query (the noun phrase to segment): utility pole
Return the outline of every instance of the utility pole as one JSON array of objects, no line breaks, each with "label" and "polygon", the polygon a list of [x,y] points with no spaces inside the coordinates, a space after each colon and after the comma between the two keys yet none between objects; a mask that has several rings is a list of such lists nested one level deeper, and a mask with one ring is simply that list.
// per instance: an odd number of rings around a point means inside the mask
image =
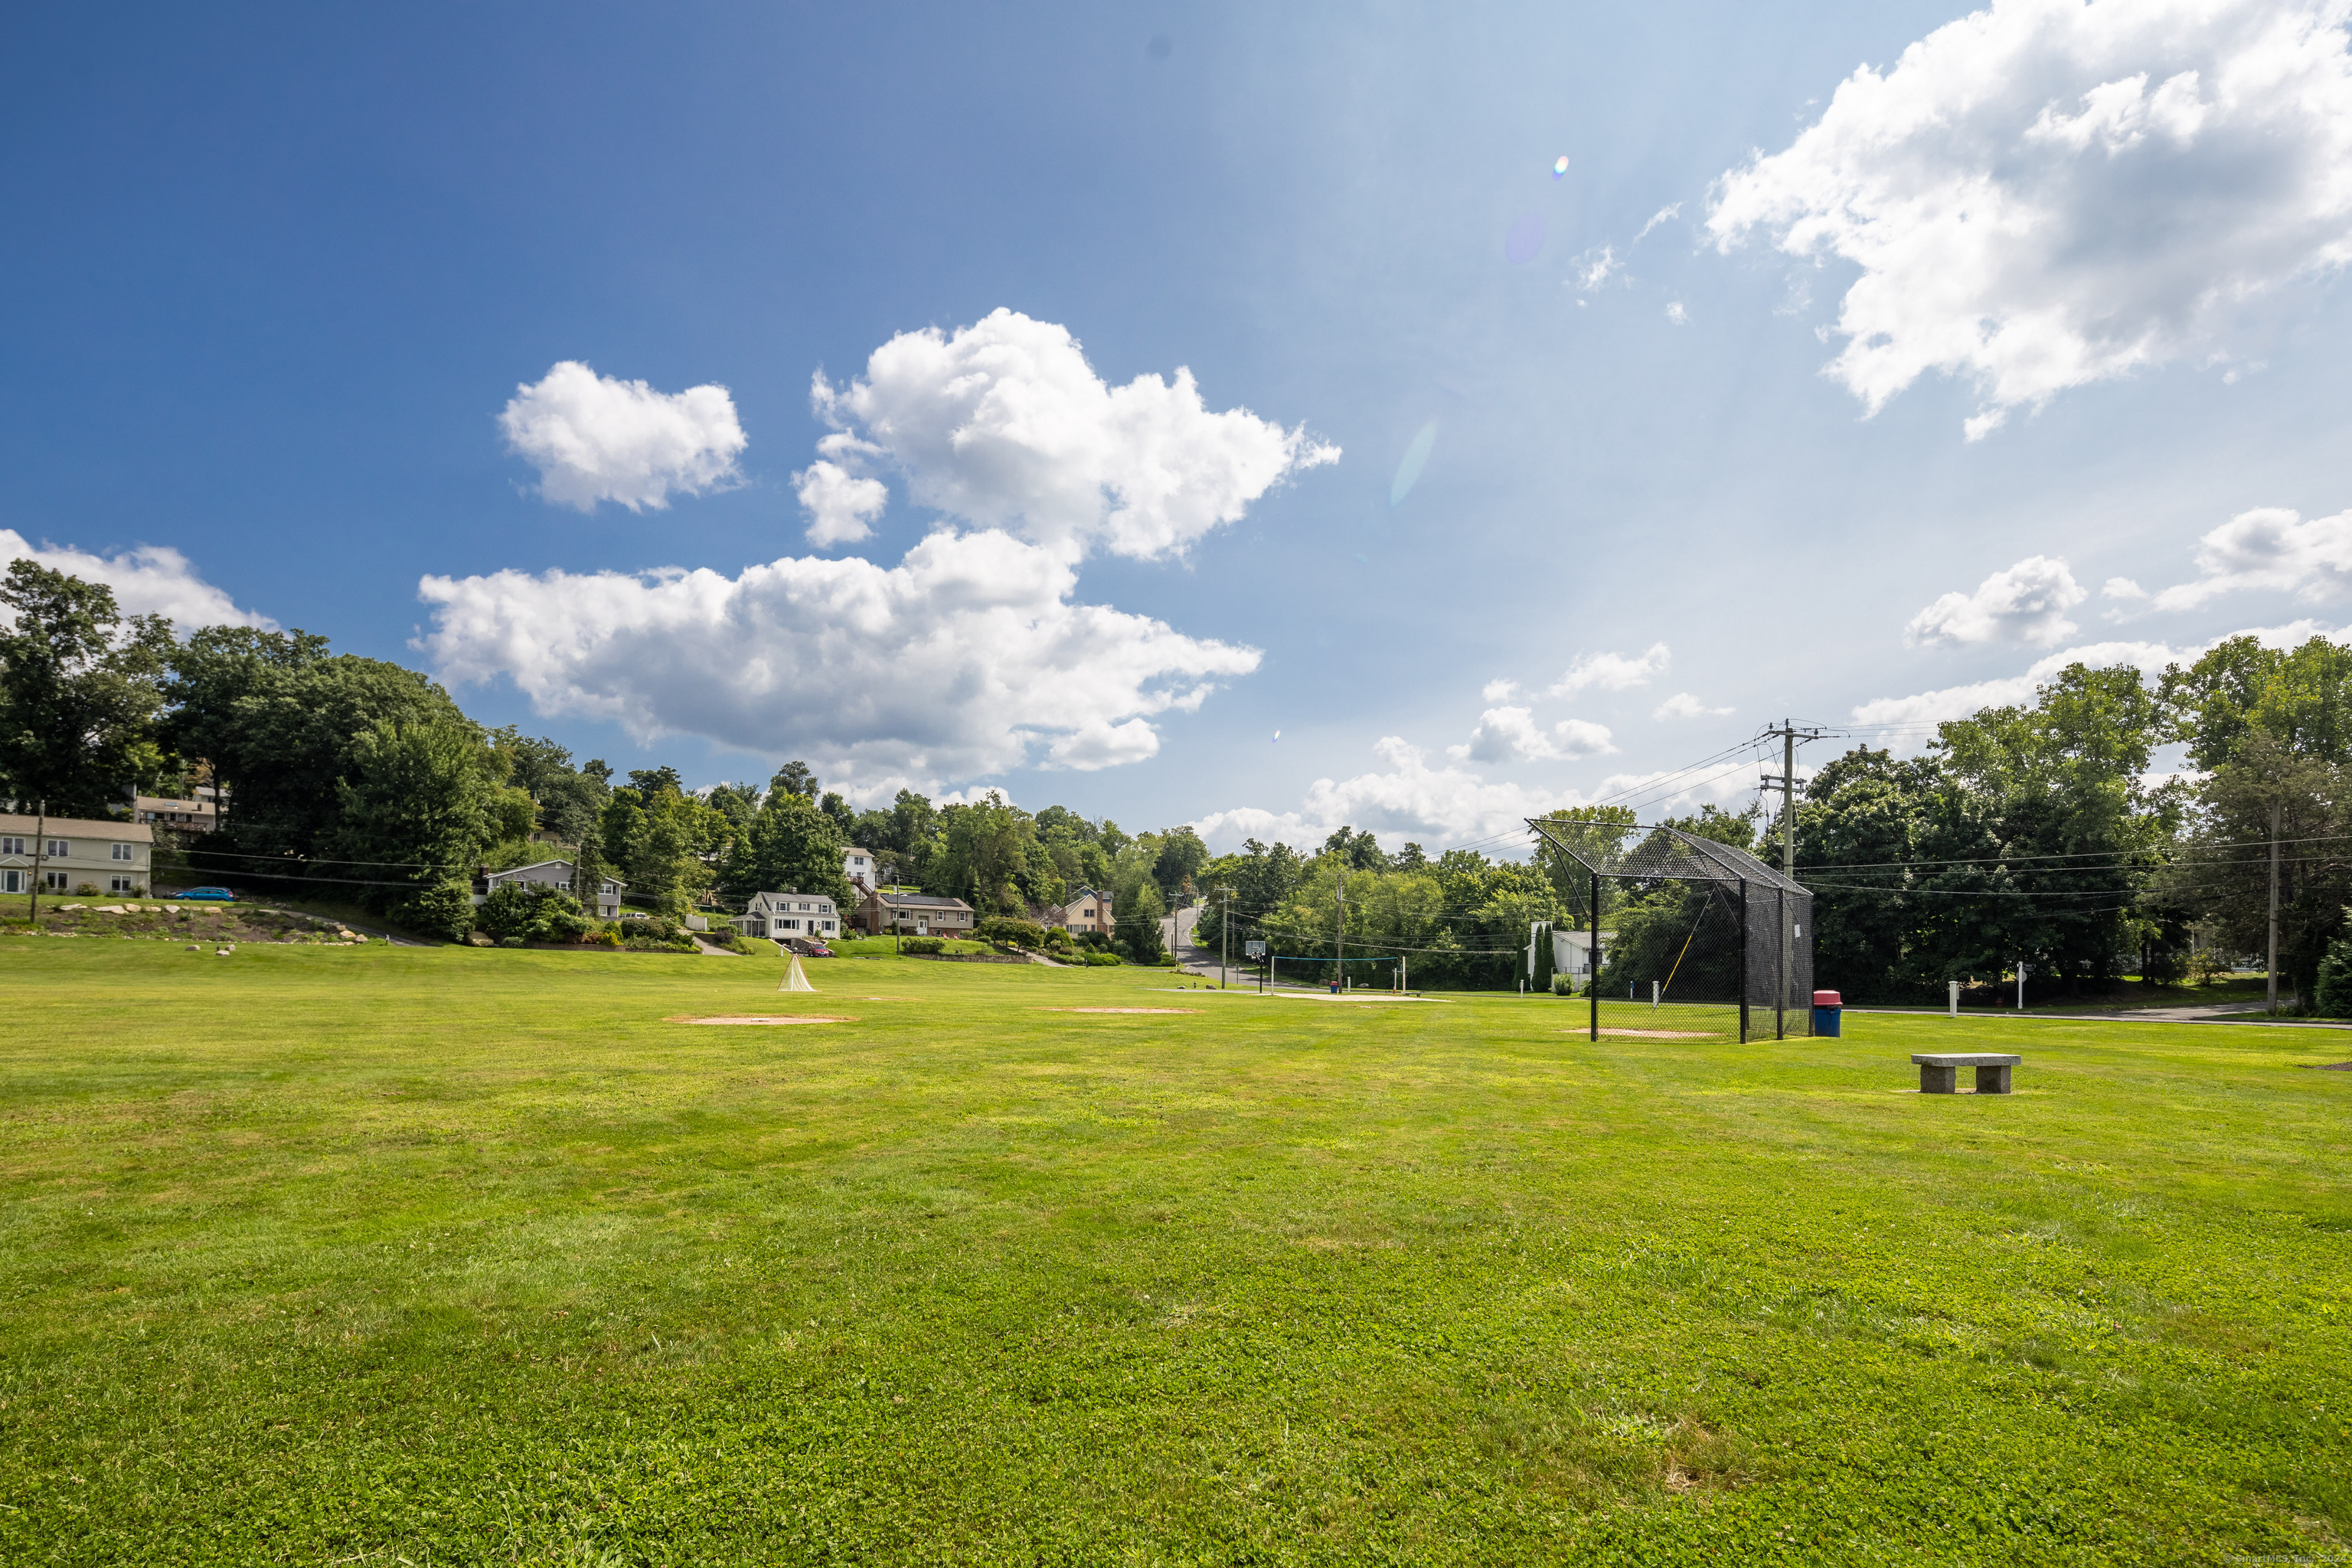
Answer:
[{"label": "utility pole", "polygon": [[1796,855],[1796,823],[1793,805],[1794,775],[1793,771],[1795,747],[1801,742],[1828,737],[1833,731],[1827,727],[1796,726],[1785,719],[1780,726],[1764,728],[1759,737],[1778,737],[1782,742],[1782,767],[1780,774],[1762,774],[1759,783],[1766,787],[1779,787],[1782,795],[1780,828],[1782,871],[1793,881]]},{"label": "utility pole", "polygon": [[1221,954],[1219,980],[1221,990],[1229,986],[1230,938],[1231,904],[1234,889],[1228,885],[1215,889],[1222,899],[1223,908],[1220,923]]},{"label": "utility pole", "polygon": [[[1794,882],[1797,833],[1793,800],[1795,748],[1800,740],[1821,739],[1830,732],[1820,727],[1796,727],[1785,717],[1780,727],[1765,729],[1766,736],[1777,736],[1782,741],[1782,767],[1779,775],[1764,774],[1760,782],[1768,787],[1777,784],[1782,795],[1780,842],[1783,876]],[[1791,955],[1784,896],[1780,902],[1780,958],[1777,991],[1779,1006],[1785,1007],[1789,999]]]},{"label": "utility pole", "polygon": [[2273,799],[2271,826],[2269,904],[2268,912],[2267,984],[2267,1009],[2274,1015],[2279,1005],[2277,968],[2278,911],[2280,883],[2280,844],[2283,802]]},{"label": "utility pole", "polygon": [[1345,874],[1343,870],[1338,877],[1335,908],[1337,921],[1335,940],[1336,963],[1340,988],[1344,990],[1344,901]]},{"label": "utility pole", "polygon": [[37,932],[38,901],[42,872],[42,862],[46,846],[46,800],[37,803],[37,831],[34,852],[33,881],[29,907],[29,917],[34,930]]}]

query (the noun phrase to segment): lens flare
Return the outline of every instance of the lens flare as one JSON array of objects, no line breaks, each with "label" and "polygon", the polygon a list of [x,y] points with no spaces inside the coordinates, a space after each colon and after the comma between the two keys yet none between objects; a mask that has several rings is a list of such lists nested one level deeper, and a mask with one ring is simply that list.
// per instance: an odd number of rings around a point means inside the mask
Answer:
[{"label": "lens flare", "polygon": [[1542,250],[1546,236],[1545,223],[1539,214],[1528,214],[1517,221],[1510,230],[1506,242],[1506,258],[1512,265],[1524,265],[1533,260]]},{"label": "lens flare", "polygon": [[1564,177],[1570,165],[1570,160],[1565,155],[1559,155],[1555,161],[1552,166],[1552,173],[1554,179]]},{"label": "lens flare", "polygon": [[1437,432],[1437,422],[1433,419],[1423,426],[1409,445],[1395,472],[1391,484],[1391,503],[1392,508],[1400,504],[1412,489],[1432,451]]}]

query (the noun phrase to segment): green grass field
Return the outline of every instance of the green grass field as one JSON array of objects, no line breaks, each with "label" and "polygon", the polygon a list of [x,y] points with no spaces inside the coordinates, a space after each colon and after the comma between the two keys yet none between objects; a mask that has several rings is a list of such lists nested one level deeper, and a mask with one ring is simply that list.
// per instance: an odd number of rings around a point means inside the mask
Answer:
[{"label": "green grass field", "polygon": [[[0,1559],[12,1563],[384,1563],[1593,1562],[2102,1563],[2342,1560],[2352,1549],[2352,1073],[2297,1070],[2352,1058],[2352,1035],[2300,1029],[1859,1016],[1842,1040],[1584,1039],[1577,1004],[1500,996],[1393,1003],[1179,992],[1168,973],[842,959],[808,964],[819,995],[779,995],[777,959],[254,945],[227,959],[160,942],[0,941],[14,1026],[0,1047]],[[2022,1052],[2014,1097],[1919,1097],[1909,1051],[1955,1042]],[[668,1016],[817,1012],[848,1023],[715,1028]]]}]

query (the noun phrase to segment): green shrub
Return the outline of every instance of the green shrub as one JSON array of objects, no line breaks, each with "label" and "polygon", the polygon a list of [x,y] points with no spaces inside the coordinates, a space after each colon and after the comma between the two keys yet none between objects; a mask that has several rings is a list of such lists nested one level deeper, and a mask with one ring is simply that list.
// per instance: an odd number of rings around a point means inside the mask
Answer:
[{"label": "green shrub", "polygon": [[474,912],[478,927],[503,942],[511,937],[526,942],[575,942],[597,928],[597,921],[588,916],[568,890],[560,887],[518,882],[501,883]]},{"label": "green shrub", "polygon": [[1034,950],[1045,944],[1046,939],[1045,928],[1030,921],[1003,917],[992,917],[980,921],[975,930],[975,936],[983,941],[1023,949]]},{"label": "green shrub", "polygon": [[392,904],[387,916],[394,923],[422,935],[435,936],[449,942],[465,942],[474,928],[474,912],[468,883],[453,879]]},{"label": "green shrub", "polygon": [[508,936],[499,939],[500,946],[514,948],[520,948],[525,946],[526,939],[520,936]]},{"label": "green shrub", "polygon": [[1118,966],[1124,962],[1116,952],[1098,950],[1087,952],[1084,956],[1084,963],[1089,966]]},{"label": "green shrub", "polygon": [[1571,997],[1577,994],[1575,984],[1571,976],[1565,973],[1554,973],[1551,981],[1551,990],[1554,995],[1564,997]]},{"label": "green shrub", "polygon": [[943,939],[935,937],[913,937],[901,939],[898,951],[906,953],[932,954],[942,953],[947,944]]},{"label": "green shrub", "polygon": [[2332,1017],[2352,1017],[2352,939],[2340,939],[2330,945],[2318,968],[2316,982],[2314,988],[2312,1011],[2318,1016]]}]

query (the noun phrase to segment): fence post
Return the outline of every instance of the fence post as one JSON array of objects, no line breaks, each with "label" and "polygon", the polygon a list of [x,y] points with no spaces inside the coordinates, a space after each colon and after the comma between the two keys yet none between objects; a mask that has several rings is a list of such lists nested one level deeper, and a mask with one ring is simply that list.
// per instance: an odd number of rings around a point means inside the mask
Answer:
[{"label": "fence post", "polygon": [[1590,1023],[1590,1040],[1598,1044],[1598,987],[1601,961],[1598,930],[1601,880],[1596,871],[1590,878],[1591,900],[1588,914],[1589,943],[1588,947]]},{"label": "fence post", "polygon": [[1776,988],[1776,1038],[1785,1038],[1785,1005],[1788,999],[1789,983],[1789,934],[1784,889],[1776,889],[1776,909],[1778,921],[1779,977]]},{"label": "fence post", "polygon": [[1740,950],[1738,981],[1739,1038],[1741,1043],[1748,1043],[1749,1037],[1749,961],[1748,949],[1749,929],[1748,889],[1748,885],[1743,878],[1738,883],[1739,894],[1739,946]]}]

